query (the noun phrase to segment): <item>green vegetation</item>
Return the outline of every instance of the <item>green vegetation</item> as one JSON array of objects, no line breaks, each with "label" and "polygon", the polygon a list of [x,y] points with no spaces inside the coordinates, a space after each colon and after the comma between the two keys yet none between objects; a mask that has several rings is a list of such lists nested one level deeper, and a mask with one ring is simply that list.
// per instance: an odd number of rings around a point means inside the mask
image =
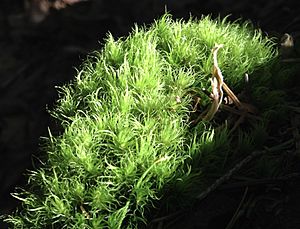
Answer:
[{"label": "green vegetation", "polygon": [[[193,202],[193,198],[211,182],[211,175],[222,174],[239,159],[256,149],[261,148],[266,141],[267,135],[264,122],[258,121],[244,132],[232,134],[227,126],[220,127],[226,117],[219,112],[212,121],[193,122],[211,103],[211,99],[203,92],[203,88],[210,92],[213,61],[211,49],[217,44],[224,44],[218,53],[218,63],[226,83],[235,93],[243,90],[245,73],[251,74],[256,70],[265,71],[277,55],[274,43],[248,24],[239,22],[230,23],[225,20],[212,20],[208,17],[204,17],[200,20],[192,19],[186,22],[172,20],[170,15],[165,15],[149,27],[136,27],[128,37],[115,40],[112,35],[108,36],[102,50],[91,55],[83,65],[74,82],[61,88],[61,96],[53,113],[65,131],[58,136],[49,135],[46,148],[47,156],[43,166],[30,174],[28,188],[13,195],[23,202],[23,207],[5,220],[16,228],[140,228],[149,221],[151,212],[155,212],[159,208],[167,214],[169,208],[173,211]],[[268,81],[255,76],[256,84],[262,83],[265,88]],[[261,88],[254,93],[255,99],[264,92]],[[258,102],[257,106],[262,108],[267,106]],[[195,106],[196,97],[200,102]]]}]

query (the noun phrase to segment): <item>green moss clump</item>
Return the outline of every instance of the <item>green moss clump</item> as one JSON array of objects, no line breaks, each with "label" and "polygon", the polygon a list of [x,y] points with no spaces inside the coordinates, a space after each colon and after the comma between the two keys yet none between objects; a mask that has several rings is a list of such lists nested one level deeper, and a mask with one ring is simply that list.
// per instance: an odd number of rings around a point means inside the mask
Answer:
[{"label": "green moss clump", "polygon": [[[188,181],[197,176],[199,188],[206,184],[196,175],[215,169],[213,160],[219,157],[224,157],[229,146],[229,134],[224,130],[217,141],[213,140],[215,131],[209,123],[200,122],[194,127],[190,126],[190,117],[192,109],[192,93],[203,88],[210,89],[210,78],[213,64],[211,50],[215,44],[224,44],[218,55],[218,61],[227,84],[235,88],[240,86],[245,73],[251,73],[256,69],[267,64],[276,57],[272,41],[263,37],[260,31],[254,31],[248,23],[230,23],[225,20],[212,20],[208,17],[204,17],[200,20],[191,19],[187,22],[173,21],[169,15],[165,15],[149,27],[136,27],[128,37],[116,40],[109,34],[103,49],[90,57],[84,64],[75,81],[62,88],[62,95],[56,108],[52,113],[62,124],[64,131],[59,137],[49,136],[47,150],[48,159],[43,167],[30,174],[28,190],[13,195],[23,202],[23,208],[5,220],[16,228],[137,228],[147,221],[147,215],[170,188],[177,189],[177,193],[186,192]],[[212,165],[203,171],[202,164]],[[185,182],[185,186],[178,184],[180,180]],[[205,102],[205,95],[200,95]]]}]

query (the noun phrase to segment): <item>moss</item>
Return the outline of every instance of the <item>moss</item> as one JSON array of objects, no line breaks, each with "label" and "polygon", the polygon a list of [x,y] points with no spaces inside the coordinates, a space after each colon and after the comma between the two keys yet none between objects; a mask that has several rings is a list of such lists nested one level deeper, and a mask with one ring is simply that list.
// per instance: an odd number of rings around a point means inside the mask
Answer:
[{"label": "moss", "polygon": [[[200,121],[194,128],[190,126],[193,96],[191,91],[198,93],[202,100],[209,102],[205,95],[200,92],[202,88],[210,89],[210,78],[213,65],[211,51],[215,44],[224,44],[224,48],[220,50],[218,60],[227,84],[235,88],[240,88],[245,73],[249,74],[273,60],[277,54],[270,39],[264,37],[260,31],[255,30],[247,23],[236,22],[232,23],[220,19],[212,20],[208,17],[204,17],[200,20],[192,19],[186,22],[172,20],[170,15],[165,15],[149,27],[136,27],[128,37],[116,40],[109,34],[102,50],[91,55],[83,65],[73,82],[61,88],[61,96],[52,115],[58,119],[64,128],[64,132],[59,136],[49,136],[47,150],[48,158],[43,167],[31,173],[28,190],[13,194],[24,203],[22,209],[6,219],[14,228],[136,228],[147,222],[147,215],[168,192],[170,202],[177,195],[188,195],[193,190],[203,188],[207,182],[201,174],[212,171],[218,171],[230,151],[230,137],[226,129],[215,138],[216,132],[210,123]],[[173,195],[167,190],[174,190]]]}]

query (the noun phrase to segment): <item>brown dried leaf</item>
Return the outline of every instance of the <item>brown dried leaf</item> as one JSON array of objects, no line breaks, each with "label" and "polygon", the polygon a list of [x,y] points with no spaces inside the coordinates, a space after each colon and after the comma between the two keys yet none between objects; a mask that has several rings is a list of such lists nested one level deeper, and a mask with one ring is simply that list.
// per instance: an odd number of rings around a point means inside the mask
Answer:
[{"label": "brown dried leaf", "polygon": [[224,82],[222,73],[218,65],[217,56],[217,51],[224,46],[221,43],[220,45],[216,44],[212,51],[213,51],[213,68],[211,82],[212,90],[211,97],[213,101],[206,115],[205,115],[203,119],[209,121],[213,118],[215,114],[218,110],[222,102],[223,98],[223,89],[222,89]]}]

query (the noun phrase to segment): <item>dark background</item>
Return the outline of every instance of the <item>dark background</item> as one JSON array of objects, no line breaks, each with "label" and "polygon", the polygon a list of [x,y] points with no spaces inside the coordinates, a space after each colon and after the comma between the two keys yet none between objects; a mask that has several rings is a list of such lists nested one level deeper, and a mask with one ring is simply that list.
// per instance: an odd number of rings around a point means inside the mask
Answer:
[{"label": "dark background", "polygon": [[[42,153],[39,148],[41,136],[47,136],[48,126],[55,133],[56,127],[46,110],[52,107],[58,96],[56,86],[62,85],[73,79],[76,73],[75,68],[80,66],[87,54],[94,50],[100,49],[104,38],[109,31],[115,37],[126,36],[134,24],[148,24],[162,15],[166,8],[176,18],[188,18],[190,14],[194,16],[198,16],[210,14],[215,17],[221,14],[221,18],[231,13],[229,19],[233,20],[240,17],[251,20],[254,24],[270,35],[280,37],[287,32],[298,38],[300,31],[300,12],[297,1],[278,0],[256,1],[214,0],[210,1],[190,0],[141,0],[122,0],[118,1],[90,0],[59,8],[52,7],[42,15],[42,19],[36,19],[34,1],[28,1],[26,5],[24,0],[1,0],[0,5],[0,214],[10,213],[19,203],[9,195],[15,188],[26,184],[26,180],[23,174],[32,167],[32,155],[38,157]],[[6,227],[0,224],[1,229]]]}]

